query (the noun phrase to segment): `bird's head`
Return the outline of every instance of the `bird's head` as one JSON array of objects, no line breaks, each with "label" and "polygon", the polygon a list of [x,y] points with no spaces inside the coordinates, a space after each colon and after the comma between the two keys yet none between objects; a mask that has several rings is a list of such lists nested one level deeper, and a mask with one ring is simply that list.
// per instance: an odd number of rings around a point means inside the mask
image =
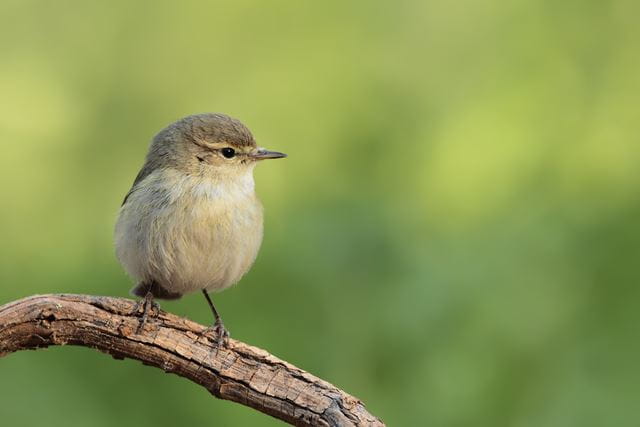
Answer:
[{"label": "bird's head", "polygon": [[226,115],[217,113],[205,113],[188,116],[170,125],[158,133],[153,140],[147,158],[147,163],[154,169],[158,167],[171,167],[188,173],[197,174],[230,175],[240,174],[252,169],[258,161],[266,159],[284,158],[286,154],[268,150],[258,147],[253,136],[247,127],[237,120]]}]

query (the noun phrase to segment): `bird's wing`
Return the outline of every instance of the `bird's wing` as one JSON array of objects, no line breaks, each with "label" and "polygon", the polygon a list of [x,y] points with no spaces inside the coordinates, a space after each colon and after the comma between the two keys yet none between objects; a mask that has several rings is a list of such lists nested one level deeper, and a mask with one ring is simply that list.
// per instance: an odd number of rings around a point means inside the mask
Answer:
[{"label": "bird's wing", "polygon": [[147,162],[144,165],[136,177],[131,188],[125,196],[121,206],[123,206],[127,201],[129,197],[133,192],[137,190],[137,185],[142,181],[148,176],[149,176],[154,169],[154,167]]}]

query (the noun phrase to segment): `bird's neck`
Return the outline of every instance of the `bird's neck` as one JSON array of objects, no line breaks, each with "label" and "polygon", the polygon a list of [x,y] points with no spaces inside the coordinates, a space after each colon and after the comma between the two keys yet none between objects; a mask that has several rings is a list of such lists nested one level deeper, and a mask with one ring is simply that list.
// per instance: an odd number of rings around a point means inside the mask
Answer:
[{"label": "bird's neck", "polygon": [[224,197],[225,198],[252,197],[255,195],[255,186],[253,174],[253,167],[247,167],[228,169],[221,171],[210,171],[209,173],[194,175],[181,173],[177,171],[167,172],[171,174],[176,174],[173,180],[179,192],[188,193],[196,197],[211,199]]}]

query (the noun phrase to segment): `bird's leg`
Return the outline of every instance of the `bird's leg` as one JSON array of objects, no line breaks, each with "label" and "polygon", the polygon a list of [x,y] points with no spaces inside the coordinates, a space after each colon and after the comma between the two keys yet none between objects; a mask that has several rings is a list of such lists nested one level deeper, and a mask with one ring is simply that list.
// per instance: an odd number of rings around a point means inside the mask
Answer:
[{"label": "bird's leg", "polygon": [[215,333],[216,337],[214,341],[218,345],[225,345],[228,343],[229,333],[227,329],[225,328],[220,316],[213,303],[207,291],[203,289],[202,291],[212,311],[215,320],[213,325],[204,330],[200,335],[203,336],[210,332]]},{"label": "bird's leg", "polygon": [[142,307],[142,313],[139,324],[137,328],[136,333],[140,333],[144,327],[144,326],[147,321],[150,311],[155,311],[154,317],[158,315],[160,308],[158,304],[154,300],[153,294],[149,291],[142,300],[137,301],[132,312],[137,315]]}]

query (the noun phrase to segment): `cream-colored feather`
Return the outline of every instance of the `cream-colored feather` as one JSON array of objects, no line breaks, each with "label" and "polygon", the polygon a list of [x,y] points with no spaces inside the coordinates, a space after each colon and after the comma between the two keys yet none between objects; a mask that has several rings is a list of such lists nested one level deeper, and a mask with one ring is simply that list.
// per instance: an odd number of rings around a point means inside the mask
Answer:
[{"label": "cream-colored feather", "polygon": [[262,240],[263,230],[263,217],[262,206],[255,194],[253,175],[254,163],[226,168],[224,173],[193,175],[180,170],[169,168],[156,169],[141,181],[130,194],[121,209],[115,234],[117,256],[128,274],[139,282],[155,282],[165,290],[180,295],[199,290],[220,291],[236,283],[248,270],[256,258]]}]

